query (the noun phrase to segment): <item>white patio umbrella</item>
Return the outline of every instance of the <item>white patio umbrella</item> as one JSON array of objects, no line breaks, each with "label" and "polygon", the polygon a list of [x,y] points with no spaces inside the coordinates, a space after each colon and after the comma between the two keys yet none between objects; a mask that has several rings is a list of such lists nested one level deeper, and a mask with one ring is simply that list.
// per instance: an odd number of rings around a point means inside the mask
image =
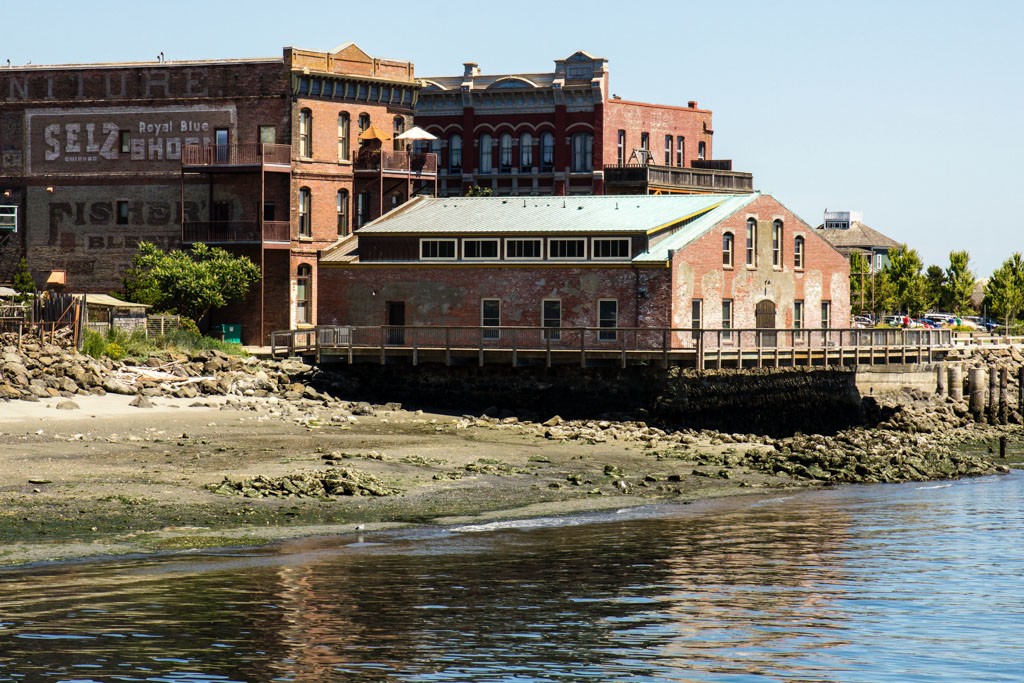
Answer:
[{"label": "white patio umbrella", "polygon": [[417,126],[412,127],[412,128],[397,136],[396,139],[401,140],[423,140],[428,141],[437,139],[437,136],[434,135]]}]

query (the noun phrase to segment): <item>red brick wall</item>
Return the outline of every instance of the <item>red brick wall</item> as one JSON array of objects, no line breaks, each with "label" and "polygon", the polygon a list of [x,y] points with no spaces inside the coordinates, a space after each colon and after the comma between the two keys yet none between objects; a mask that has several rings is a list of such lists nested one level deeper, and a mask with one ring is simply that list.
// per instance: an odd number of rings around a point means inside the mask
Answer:
[{"label": "red brick wall", "polygon": [[[703,328],[721,327],[722,298],[733,298],[733,327],[738,328],[755,328],[756,322],[754,313],[757,302],[768,298],[776,304],[776,327],[787,328],[793,326],[793,304],[796,299],[805,301],[803,327],[821,327],[821,301],[831,301],[831,326],[837,328],[850,326],[849,293],[849,266],[845,259],[807,224],[771,196],[763,195],[675,254],[673,261],[675,288],[672,317],[674,326],[689,327],[692,299],[703,299]],[[752,217],[758,221],[757,266],[753,269],[746,266],[747,219]],[[783,220],[782,265],[778,268],[773,266],[772,243],[772,224],[777,219]],[[728,231],[734,235],[733,268],[723,268],[722,235]],[[798,234],[805,239],[804,270],[795,270],[793,257],[794,239]]]},{"label": "red brick wall", "polygon": [[648,132],[650,136],[649,148],[653,155],[652,162],[658,165],[664,165],[665,135],[673,135],[673,155],[671,165],[675,166],[675,149],[678,136],[685,136],[685,166],[689,167],[698,154],[698,142],[706,142],[706,159],[712,159],[712,146],[711,123],[712,113],[707,110],[650,104],[611,99],[606,103],[603,127],[604,165],[616,165],[617,158],[618,130],[626,130],[625,155],[627,162],[632,151],[641,147],[641,132]]}]

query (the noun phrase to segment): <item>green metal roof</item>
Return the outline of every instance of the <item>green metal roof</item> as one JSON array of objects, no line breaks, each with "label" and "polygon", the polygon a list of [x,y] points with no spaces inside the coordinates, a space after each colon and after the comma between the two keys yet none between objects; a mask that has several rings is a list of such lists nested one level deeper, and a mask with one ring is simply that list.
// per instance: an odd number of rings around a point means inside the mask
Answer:
[{"label": "green metal roof", "polygon": [[677,251],[702,235],[723,220],[748,205],[761,195],[758,193],[739,195],[732,195],[727,197],[715,207],[680,228],[673,234],[659,241],[645,253],[639,254],[633,259],[633,263],[647,263],[665,261],[669,258],[669,251]]},{"label": "green metal roof", "polygon": [[521,197],[479,197],[421,198],[410,202],[359,229],[358,235],[419,234],[488,234],[645,233],[691,218],[723,204],[739,200],[744,204],[759,196],[755,194],[740,195],[683,195],[661,196],[632,195]]}]

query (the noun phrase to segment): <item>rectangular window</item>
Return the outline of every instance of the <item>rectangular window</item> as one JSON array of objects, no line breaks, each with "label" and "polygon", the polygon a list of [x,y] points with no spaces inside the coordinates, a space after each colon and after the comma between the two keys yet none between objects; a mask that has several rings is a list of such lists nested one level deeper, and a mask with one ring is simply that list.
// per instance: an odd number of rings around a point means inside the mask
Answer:
[{"label": "rectangular window", "polygon": [[618,130],[617,147],[617,161],[620,166],[624,165],[626,161],[625,147],[626,135],[626,130]]},{"label": "rectangular window", "polygon": [[612,239],[600,238],[594,238],[592,241],[593,259],[628,259],[630,256],[630,239],[626,238],[618,238]]},{"label": "rectangular window", "polygon": [[673,135],[666,135],[665,138],[664,163],[667,166],[671,166],[672,162],[673,142]]},{"label": "rectangular window", "polygon": [[798,331],[803,329],[804,325],[804,300],[794,300],[793,317],[793,327],[795,331],[794,334],[794,341],[802,341],[804,332]]},{"label": "rectangular window", "polygon": [[804,267],[804,253],[805,241],[803,236],[796,236],[794,240],[794,268],[801,271]]},{"label": "rectangular window", "polygon": [[732,334],[730,330],[733,328],[733,299],[722,299],[722,321],[721,326],[723,331],[722,340],[726,342],[732,342]]},{"label": "rectangular window", "polygon": [[544,300],[542,303],[542,325],[545,329],[544,334],[545,339],[556,341],[560,340],[561,314],[561,304],[560,300]]},{"label": "rectangular window", "polygon": [[691,328],[696,331],[702,328],[702,299],[692,299],[691,304]]},{"label": "rectangular window", "polygon": [[116,205],[116,224],[121,225],[127,225],[129,222],[129,202],[126,200],[117,200]]},{"label": "rectangular window", "polygon": [[783,229],[781,221],[773,221],[772,240],[772,256],[774,268],[781,268],[782,264],[782,249]]},{"label": "rectangular window", "polygon": [[499,256],[498,243],[498,239],[463,239],[462,243],[464,259],[497,259]]},{"label": "rectangular window", "polygon": [[301,188],[299,194],[298,217],[298,233],[300,237],[311,237],[312,233],[311,228],[311,194],[309,188]]},{"label": "rectangular window", "polygon": [[17,205],[6,205],[4,206],[0,206],[0,230],[13,232],[17,232]]},{"label": "rectangular window", "polygon": [[748,219],[747,224],[746,249],[746,266],[751,267],[756,266],[757,223],[755,219]]},{"label": "rectangular window", "polygon": [[131,136],[130,131],[126,130],[120,130],[120,153],[125,154],[130,154],[131,148]]},{"label": "rectangular window", "polygon": [[579,260],[586,259],[586,241],[583,239],[548,239],[548,256],[552,259],[568,259]]},{"label": "rectangular window", "polygon": [[682,136],[678,136],[676,142],[676,166],[681,168],[685,166],[684,146],[685,138]]},{"label": "rectangular window", "polygon": [[[481,304],[481,326],[485,328],[491,327],[496,328],[500,326],[500,299],[482,299]],[[485,329],[482,331],[483,339],[490,340],[494,340],[500,338],[500,330],[496,329]]]},{"label": "rectangular window", "polygon": [[228,129],[220,128],[215,129],[214,136],[216,151],[216,159],[217,163],[229,163],[231,154],[230,145],[230,135]]},{"label": "rectangular window", "polygon": [[543,258],[542,251],[542,241],[539,239],[505,239],[505,258],[509,260],[522,259],[539,259]]},{"label": "rectangular window", "polygon": [[276,144],[276,127],[269,125],[260,125],[258,129],[259,140],[261,144]]},{"label": "rectangular window", "polygon": [[598,300],[598,327],[601,328],[598,334],[599,341],[615,341],[617,337],[618,317],[617,300],[605,299]]},{"label": "rectangular window", "polygon": [[821,306],[821,326],[824,331],[831,327],[831,306],[830,301],[822,301]]},{"label": "rectangular window", "polygon": [[704,160],[706,155],[706,142],[702,141],[698,143],[698,159]]},{"label": "rectangular window", "polygon": [[649,144],[649,132],[641,132],[640,141],[640,145],[641,149],[649,151],[650,147]]},{"label": "rectangular window", "polygon": [[420,256],[422,260],[454,260],[456,257],[456,241],[453,239],[420,239]]}]

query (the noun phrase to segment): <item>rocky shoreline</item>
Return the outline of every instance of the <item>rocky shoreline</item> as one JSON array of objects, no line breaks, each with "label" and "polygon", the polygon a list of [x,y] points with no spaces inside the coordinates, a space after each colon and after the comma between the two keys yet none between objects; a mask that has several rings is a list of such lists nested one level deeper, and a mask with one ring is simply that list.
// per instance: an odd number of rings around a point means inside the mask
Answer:
[{"label": "rocky shoreline", "polygon": [[[577,512],[581,510],[854,483],[922,481],[1006,473],[1020,449],[1020,412],[1009,410],[1010,425],[976,424],[965,402],[912,390],[864,400],[865,425],[831,434],[735,434],[657,424],[622,413],[572,421],[491,407],[476,415],[446,415],[406,409],[397,403],[375,405],[338,396],[339,378],[294,360],[279,361],[206,352],[193,356],[166,354],[141,364],[92,359],[57,345],[0,336],[0,430],[9,446],[0,460],[0,537],[4,543],[46,542],[45,550],[12,553],[10,561],[225,545],[313,533],[336,533],[355,524],[434,523],[492,515],[509,517]],[[2,423],[8,405],[46,405],[39,423]],[[1000,439],[1009,441],[1011,457],[1001,460],[995,451]],[[1007,362],[1002,351],[972,362]],[[102,406],[123,405],[116,415]]]}]

